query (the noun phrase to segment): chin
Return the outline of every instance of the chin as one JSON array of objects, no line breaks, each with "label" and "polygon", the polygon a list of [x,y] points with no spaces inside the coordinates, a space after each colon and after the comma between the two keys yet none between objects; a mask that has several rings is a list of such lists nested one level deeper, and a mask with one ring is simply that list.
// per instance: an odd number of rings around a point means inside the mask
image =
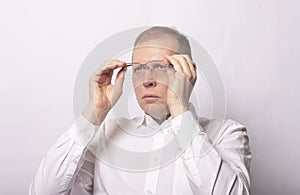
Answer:
[{"label": "chin", "polygon": [[142,108],[144,111],[146,113],[151,116],[155,117],[156,118],[160,118],[169,114],[169,110],[167,106],[161,103],[160,103],[156,102],[158,103],[154,103],[148,104],[143,106]]}]

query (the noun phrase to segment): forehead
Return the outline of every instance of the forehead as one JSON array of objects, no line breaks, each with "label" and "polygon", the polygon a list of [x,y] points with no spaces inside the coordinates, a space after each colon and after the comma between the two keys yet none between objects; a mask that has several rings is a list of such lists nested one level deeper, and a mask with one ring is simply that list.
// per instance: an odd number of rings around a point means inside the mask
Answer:
[{"label": "forehead", "polygon": [[176,53],[176,52],[167,49],[159,48],[155,48],[151,47],[147,48],[146,47],[144,48],[138,48],[134,49],[132,59],[133,62],[145,63],[151,61],[159,60],[163,60],[167,59],[164,57],[167,55],[172,55]]},{"label": "forehead", "polygon": [[178,53],[178,45],[176,40],[169,38],[163,38],[165,39],[161,39],[151,40],[137,44],[133,51],[132,60],[134,62],[138,62],[143,63],[154,60],[164,60],[166,55],[172,55]]}]

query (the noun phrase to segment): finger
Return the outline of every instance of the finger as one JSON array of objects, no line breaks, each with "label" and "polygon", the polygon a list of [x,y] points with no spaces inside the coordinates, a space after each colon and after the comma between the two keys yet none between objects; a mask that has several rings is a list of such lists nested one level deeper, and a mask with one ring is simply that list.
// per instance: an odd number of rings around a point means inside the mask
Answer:
[{"label": "finger", "polygon": [[107,74],[99,76],[93,75],[90,79],[90,83],[91,81],[93,85],[95,84],[99,86],[102,86],[107,85],[111,83],[111,76],[109,75],[105,75]]},{"label": "finger", "polygon": [[113,92],[112,97],[112,102],[116,102],[118,100],[122,93],[123,89],[123,85],[125,78],[125,73],[127,69],[125,68],[124,68],[120,70],[119,71],[117,74],[115,83]]},{"label": "finger", "polygon": [[183,56],[187,61],[190,67],[191,72],[194,79],[196,79],[197,78],[196,65],[191,59],[189,55],[183,55]]},{"label": "finger", "polygon": [[110,70],[113,70],[119,68],[123,68],[126,64],[126,62],[118,60],[111,60],[113,61],[109,61],[105,66],[105,71],[106,69]]},{"label": "finger", "polygon": [[98,75],[105,74],[113,72],[114,69],[115,71],[115,69],[124,67],[126,63],[124,61],[116,60],[113,60],[105,62],[96,70],[95,74]]},{"label": "finger", "polygon": [[167,60],[174,66],[175,71],[183,73],[184,72],[181,66],[177,60],[172,56],[166,55]]},{"label": "finger", "polygon": [[125,62],[118,60],[112,60],[103,63],[102,66],[99,67],[96,72],[92,77],[93,82],[96,82],[97,86],[101,87],[102,86],[111,84],[111,82],[113,74],[114,69],[124,66]]},{"label": "finger", "polygon": [[188,80],[192,79],[192,73],[188,62],[184,56],[182,55],[173,55],[174,58],[177,59],[177,60],[181,66],[184,72],[183,72],[186,78],[190,79]]},{"label": "finger", "polygon": [[127,70],[127,68],[124,68],[120,70],[117,74],[115,84],[115,90],[120,91],[122,91],[123,85],[125,78],[125,74]]}]

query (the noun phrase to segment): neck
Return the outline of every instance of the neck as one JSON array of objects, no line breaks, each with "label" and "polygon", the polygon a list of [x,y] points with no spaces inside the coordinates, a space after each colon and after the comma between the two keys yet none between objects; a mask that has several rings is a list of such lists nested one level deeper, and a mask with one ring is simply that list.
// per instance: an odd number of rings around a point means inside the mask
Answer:
[{"label": "neck", "polygon": [[154,121],[160,125],[172,115],[169,113],[167,115],[159,116],[160,117],[156,116],[150,115],[153,119]]}]

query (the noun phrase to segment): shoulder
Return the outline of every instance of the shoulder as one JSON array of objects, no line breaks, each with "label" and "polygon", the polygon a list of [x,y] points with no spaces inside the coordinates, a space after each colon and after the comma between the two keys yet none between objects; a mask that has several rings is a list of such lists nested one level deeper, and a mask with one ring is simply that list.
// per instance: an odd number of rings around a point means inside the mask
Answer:
[{"label": "shoulder", "polygon": [[242,135],[247,133],[247,127],[237,121],[230,119],[220,119],[216,118],[210,119],[202,117],[198,117],[198,122],[199,124],[202,128],[204,132],[206,132],[209,137],[213,142],[224,138],[227,136],[232,136],[233,134],[237,134]]}]

